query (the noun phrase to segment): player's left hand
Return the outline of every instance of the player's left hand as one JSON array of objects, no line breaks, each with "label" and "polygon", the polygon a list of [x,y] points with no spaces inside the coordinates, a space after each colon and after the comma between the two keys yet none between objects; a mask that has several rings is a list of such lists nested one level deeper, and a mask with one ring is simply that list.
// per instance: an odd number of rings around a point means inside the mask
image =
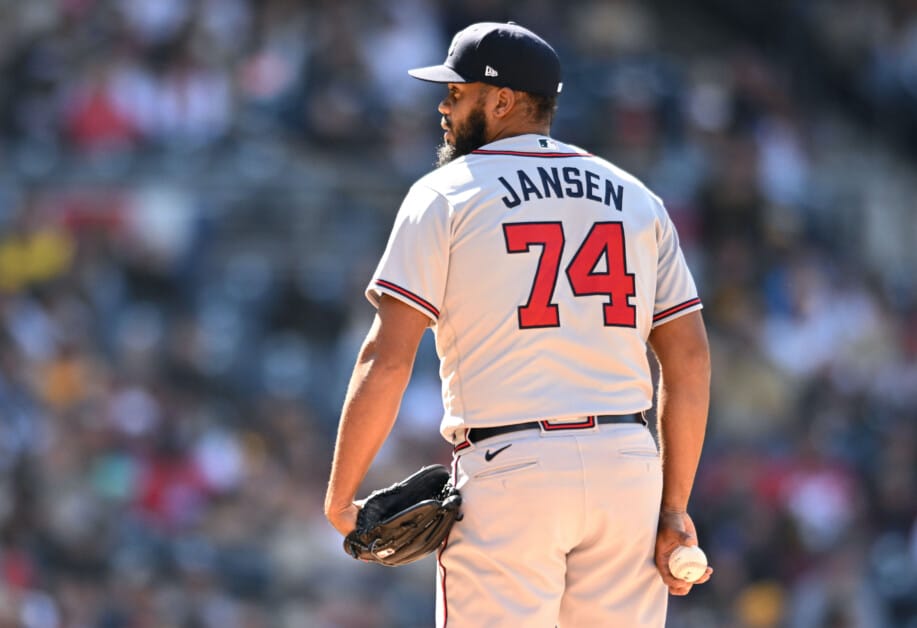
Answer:
[{"label": "player's left hand", "polygon": [[689,593],[693,585],[705,583],[710,579],[713,569],[708,567],[705,573],[695,583],[690,583],[675,577],[671,572],[668,566],[669,559],[673,551],[680,545],[698,545],[696,530],[692,520],[687,512],[667,512],[663,511],[660,516],[655,547],[655,564],[671,595],[685,596]]},{"label": "player's left hand", "polygon": [[326,510],[325,515],[329,521],[339,533],[345,536],[355,529],[359,508],[356,503],[352,502],[342,508],[330,508]]}]

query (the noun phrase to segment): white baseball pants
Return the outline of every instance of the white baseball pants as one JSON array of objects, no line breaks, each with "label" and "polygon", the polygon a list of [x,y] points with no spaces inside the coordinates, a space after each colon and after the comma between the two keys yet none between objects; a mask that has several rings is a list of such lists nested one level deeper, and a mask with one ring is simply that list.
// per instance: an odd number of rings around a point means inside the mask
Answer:
[{"label": "white baseball pants", "polygon": [[523,628],[664,627],[668,593],[654,565],[653,557],[662,486],[661,464],[655,442],[647,427],[637,424],[613,424],[584,429],[553,431],[528,430],[487,438],[455,454],[452,471],[463,498],[463,519],[455,524],[437,562],[437,626],[444,628]]}]

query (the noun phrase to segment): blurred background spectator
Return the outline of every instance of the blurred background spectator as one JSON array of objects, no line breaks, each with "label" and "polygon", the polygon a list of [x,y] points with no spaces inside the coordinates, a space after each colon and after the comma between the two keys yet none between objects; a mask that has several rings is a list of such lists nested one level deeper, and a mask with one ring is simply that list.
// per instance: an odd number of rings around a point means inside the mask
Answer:
[{"label": "blurred background spectator", "polygon": [[[685,599],[671,600],[670,627],[917,628],[917,4],[912,0],[775,1],[573,0],[392,0],[32,0],[0,3],[0,521],[0,625],[33,627],[412,627],[432,624],[434,564],[428,560],[395,572],[350,561],[320,511],[337,414],[355,354],[373,312],[361,294],[410,182],[432,166],[438,135],[437,88],[409,79],[405,68],[439,61],[453,32],[473,21],[513,19],[543,34],[559,50],[566,76],[554,133],[633,170],[666,200],[700,284],[715,362],[711,427],[691,509],[717,575]],[[365,485],[379,487],[451,452],[436,432],[440,407],[435,353],[426,338],[395,431]]]}]

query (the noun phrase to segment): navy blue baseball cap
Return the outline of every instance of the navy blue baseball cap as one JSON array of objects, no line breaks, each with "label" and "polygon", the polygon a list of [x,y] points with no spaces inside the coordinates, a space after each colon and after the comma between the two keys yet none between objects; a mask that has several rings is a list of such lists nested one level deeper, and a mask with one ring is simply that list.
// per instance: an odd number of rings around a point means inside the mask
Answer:
[{"label": "navy blue baseball cap", "polygon": [[553,95],[560,92],[562,85],[559,59],[554,49],[543,39],[531,31],[513,22],[503,23],[484,22],[470,25],[455,35],[443,64],[408,70],[410,75],[421,80],[439,83],[464,83],[481,82],[501,87],[543,95]]}]

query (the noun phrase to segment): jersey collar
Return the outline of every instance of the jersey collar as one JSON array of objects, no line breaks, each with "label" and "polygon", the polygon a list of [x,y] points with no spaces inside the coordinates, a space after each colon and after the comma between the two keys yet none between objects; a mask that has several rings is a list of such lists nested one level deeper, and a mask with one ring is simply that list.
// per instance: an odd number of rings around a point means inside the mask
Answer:
[{"label": "jersey collar", "polygon": [[538,157],[558,157],[589,156],[584,151],[558,141],[546,135],[536,134],[524,134],[497,140],[472,151],[471,155],[512,155]]}]

